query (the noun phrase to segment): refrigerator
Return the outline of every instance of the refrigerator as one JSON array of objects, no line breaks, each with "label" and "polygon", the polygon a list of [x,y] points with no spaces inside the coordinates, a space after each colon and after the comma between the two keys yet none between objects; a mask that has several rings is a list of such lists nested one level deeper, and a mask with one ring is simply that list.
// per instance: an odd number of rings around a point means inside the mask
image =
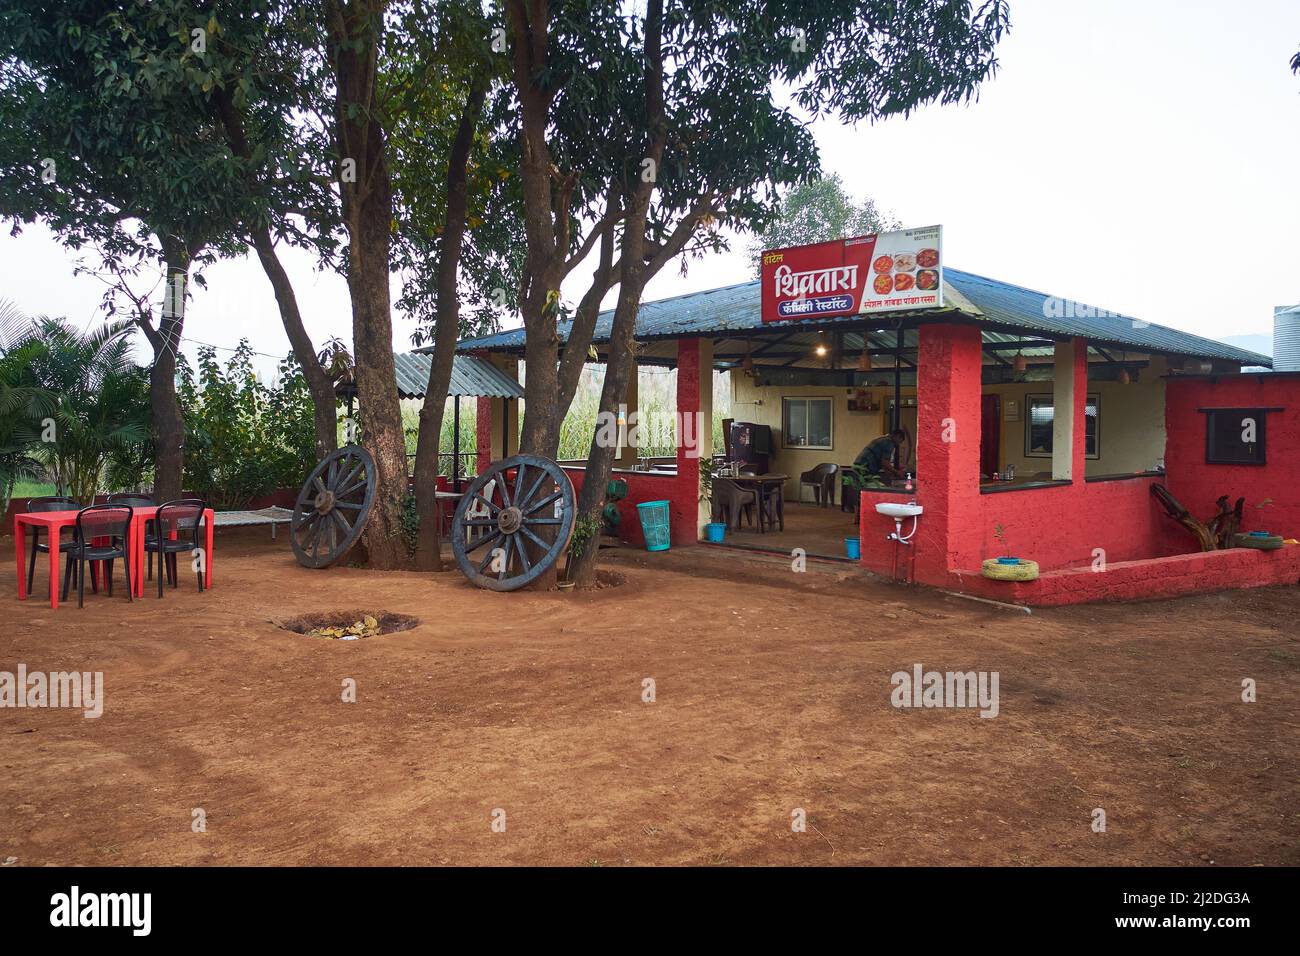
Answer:
[{"label": "refrigerator", "polygon": [[770,459],[773,452],[772,431],[770,426],[756,423],[732,421],[730,432],[730,460],[754,465],[765,473],[770,471]]}]

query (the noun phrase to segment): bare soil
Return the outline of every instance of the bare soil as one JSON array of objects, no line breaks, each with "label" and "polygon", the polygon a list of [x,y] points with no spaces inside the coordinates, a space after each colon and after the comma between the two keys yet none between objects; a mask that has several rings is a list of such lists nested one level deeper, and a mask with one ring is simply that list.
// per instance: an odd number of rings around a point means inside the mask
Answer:
[{"label": "bare soil", "polygon": [[[879,581],[848,565],[812,562],[798,575],[783,558],[706,548],[603,557],[607,586],[589,593],[477,591],[459,575],[303,569],[260,528],[219,533],[212,591],[200,595],[186,578],[162,599],[95,596],[52,612],[39,596],[17,602],[12,570],[0,580],[0,671],[103,671],[106,703],[98,720],[69,709],[0,709],[0,857],[21,864],[814,864],[1300,864],[1300,588],[1280,588],[1151,603],[1066,608],[1022,615]],[[919,663],[927,669],[999,672],[1000,716],[983,720],[974,709],[894,709],[890,675]],[[275,625],[294,615],[374,607],[419,618],[417,627],[354,643],[307,638]],[[1258,703],[1241,702],[1243,678],[1257,681]],[[792,812],[806,811],[807,832],[791,832]],[[1092,832],[1094,808],[1106,810],[1106,833]],[[3,540],[0,556],[13,569],[12,539]],[[204,811],[206,832],[192,831],[196,808]],[[356,703],[343,702],[347,680],[355,681]],[[646,679],[654,680],[654,702],[642,701]]]}]

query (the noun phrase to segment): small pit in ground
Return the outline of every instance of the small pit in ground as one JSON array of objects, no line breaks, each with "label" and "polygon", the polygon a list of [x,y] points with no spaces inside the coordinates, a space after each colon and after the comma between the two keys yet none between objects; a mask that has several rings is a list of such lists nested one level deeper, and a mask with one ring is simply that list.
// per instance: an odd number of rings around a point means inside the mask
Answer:
[{"label": "small pit in ground", "polygon": [[363,639],[408,630],[419,624],[419,619],[414,616],[381,610],[362,610],[318,612],[298,616],[278,622],[279,627],[297,633],[324,639]]}]

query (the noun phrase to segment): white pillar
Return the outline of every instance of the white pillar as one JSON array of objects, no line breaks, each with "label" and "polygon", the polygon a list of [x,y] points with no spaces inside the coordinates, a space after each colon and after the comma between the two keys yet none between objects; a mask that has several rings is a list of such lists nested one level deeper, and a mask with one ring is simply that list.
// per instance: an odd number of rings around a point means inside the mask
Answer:
[{"label": "white pillar", "polygon": [[1054,405],[1052,471],[1052,480],[1073,480],[1073,447],[1075,404],[1075,347],[1072,340],[1055,343],[1054,358],[1053,401]]}]

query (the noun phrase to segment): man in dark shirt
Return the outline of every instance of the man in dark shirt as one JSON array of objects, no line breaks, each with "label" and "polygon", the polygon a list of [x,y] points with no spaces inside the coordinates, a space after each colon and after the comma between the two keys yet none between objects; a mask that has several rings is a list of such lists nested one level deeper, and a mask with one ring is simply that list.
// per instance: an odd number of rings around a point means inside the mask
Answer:
[{"label": "man in dark shirt", "polygon": [[855,465],[863,467],[868,474],[880,476],[886,480],[891,480],[900,476],[901,472],[895,466],[893,462],[898,449],[907,436],[903,429],[895,429],[890,434],[876,438],[866,446],[854,461]]}]

